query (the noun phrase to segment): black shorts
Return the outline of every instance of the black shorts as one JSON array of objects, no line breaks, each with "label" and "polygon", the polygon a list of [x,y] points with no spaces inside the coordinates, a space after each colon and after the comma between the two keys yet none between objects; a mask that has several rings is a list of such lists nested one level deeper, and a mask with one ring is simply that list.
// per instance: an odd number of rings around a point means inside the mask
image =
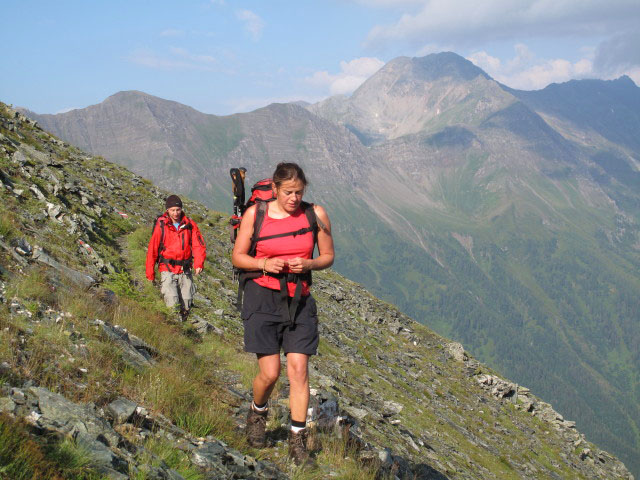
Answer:
[{"label": "black shorts", "polygon": [[300,353],[310,355],[316,354],[319,340],[317,310],[315,299],[310,295],[301,298],[297,309],[293,327],[282,316],[280,310],[281,301],[280,292],[263,287],[252,281],[248,281],[245,286],[242,312],[241,316],[244,324],[244,337],[245,351],[258,354],[275,354],[280,352],[281,348],[286,353]]}]

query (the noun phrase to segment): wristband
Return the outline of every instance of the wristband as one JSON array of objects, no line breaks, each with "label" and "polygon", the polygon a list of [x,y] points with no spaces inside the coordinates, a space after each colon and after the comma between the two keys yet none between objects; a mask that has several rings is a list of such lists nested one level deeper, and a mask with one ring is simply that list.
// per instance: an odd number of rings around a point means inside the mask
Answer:
[{"label": "wristband", "polygon": [[268,258],[265,258],[264,261],[262,271],[263,269],[263,275],[265,276],[267,275],[266,266],[266,265]]}]

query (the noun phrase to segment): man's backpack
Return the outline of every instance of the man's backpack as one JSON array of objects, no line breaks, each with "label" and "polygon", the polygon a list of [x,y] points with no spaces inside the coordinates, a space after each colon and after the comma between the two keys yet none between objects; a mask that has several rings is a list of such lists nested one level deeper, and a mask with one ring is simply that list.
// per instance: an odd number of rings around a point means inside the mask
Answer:
[{"label": "man's backpack", "polygon": [[[289,232],[264,237],[260,237],[260,233],[267,210],[267,204],[275,199],[272,188],[272,180],[268,178],[255,183],[251,189],[251,196],[247,202],[238,209],[243,214],[251,205],[257,205],[252,238],[248,253],[251,257],[256,255],[257,245],[259,241],[275,238],[299,235],[313,231],[313,245],[312,256],[317,244],[318,224],[315,212],[312,203],[302,202],[301,207],[307,218],[309,227]],[[296,311],[301,297],[302,281],[306,281],[308,285],[312,285],[312,276],[310,271],[303,274],[268,274],[280,279],[281,294],[283,301],[283,310],[288,320],[293,324]],[[250,271],[234,268],[234,275],[239,281],[238,289],[237,306],[238,310],[242,310],[243,293],[247,281],[263,276],[263,271]],[[287,282],[297,283],[295,293],[287,309],[284,302],[288,302]],[[234,215],[230,220],[232,228],[237,229],[241,220]],[[231,240],[235,243],[235,236],[232,232]]]}]

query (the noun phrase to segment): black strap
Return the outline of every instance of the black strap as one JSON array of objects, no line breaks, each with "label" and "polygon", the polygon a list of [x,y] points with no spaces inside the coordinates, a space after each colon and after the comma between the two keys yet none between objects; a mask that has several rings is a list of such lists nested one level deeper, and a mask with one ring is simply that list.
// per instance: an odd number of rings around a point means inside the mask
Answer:
[{"label": "black strap", "polygon": [[271,235],[257,238],[256,243],[260,241],[267,240],[275,238],[290,236],[295,236],[304,234],[313,231],[313,227],[307,227],[297,230],[298,231],[287,232],[276,234]]},{"label": "black strap", "polygon": [[183,270],[187,270],[191,268],[193,257],[189,257],[188,259],[181,260],[169,259],[164,257],[160,254],[158,257],[158,263],[162,263],[173,266],[179,266],[183,267]]},{"label": "black strap", "polygon": [[263,271],[252,271],[240,270],[238,276],[238,283],[239,281],[236,307],[238,311],[242,311],[243,299],[243,294],[246,284],[249,280],[258,278],[263,275]]},{"label": "black strap", "polygon": [[161,236],[159,244],[158,251],[159,253],[163,251],[164,249],[164,244],[163,242],[165,234],[164,224],[164,220],[160,219],[159,223],[161,231]]},{"label": "black strap", "polygon": [[256,213],[254,223],[254,227],[250,247],[248,254],[255,257],[258,239],[266,213],[267,209],[267,202],[261,202],[257,202]]}]

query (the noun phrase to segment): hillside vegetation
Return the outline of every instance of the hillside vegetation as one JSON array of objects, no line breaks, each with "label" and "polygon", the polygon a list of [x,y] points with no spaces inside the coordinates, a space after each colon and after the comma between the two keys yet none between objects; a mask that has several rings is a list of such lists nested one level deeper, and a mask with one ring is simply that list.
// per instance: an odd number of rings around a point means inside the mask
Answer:
[{"label": "hillside vegetation", "polygon": [[287,381],[282,378],[272,399],[269,448],[258,452],[247,447],[242,432],[256,361],[242,351],[242,324],[236,309],[225,216],[187,200],[186,212],[199,223],[208,245],[208,261],[198,283],[195,311],[187,324],[181,323],[164,307],[157,289],[144,279],[144,257],[151,224],[167,193],[119,166],[88,155],[42,131],[34,122],[0,103],[0,331],[0,475],[9,478],[190,478],[414,478],[435,479],[584,478],[632,478],[621,462],[592,444],[569,422],[525,388],[503,379],[464,352],[461,345],[449,342],[330,270],[316,275],[313,282],[321,317],[321,352],[312,361],[312,400],[309,421],[313,427],[317,469],[297,472],[286,459]]}]

